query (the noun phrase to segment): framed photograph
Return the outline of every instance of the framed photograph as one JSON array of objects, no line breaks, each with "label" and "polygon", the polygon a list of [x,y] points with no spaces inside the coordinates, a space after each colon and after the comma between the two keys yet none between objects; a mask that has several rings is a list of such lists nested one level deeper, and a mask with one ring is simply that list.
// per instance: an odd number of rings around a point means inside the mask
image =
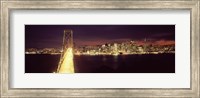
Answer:
[{"label": "framed photograph", "polygon": [[175,25],[25,25],[25,73],[65,73],[175,73]]},{"label": "framed photograph", "polygon": [[77,0],[73,1],[69,0],[49,0],[45,1],[31,0],[27,1],[19,0],[9,1],[1,0],[1,64],[0,68],[1,80],[1,97],[192,97],[196,98],[200,97],[200,82],[199,73],[200,67],[199,63],[200,59],[199,47],[200,43],[199,37],[200,9],[200,0],[189,1],[181,0],[168,1],[158,0],[128,0],[122,1],[114,0],[108,1],[100,0],[87,0],[81,1]]}]

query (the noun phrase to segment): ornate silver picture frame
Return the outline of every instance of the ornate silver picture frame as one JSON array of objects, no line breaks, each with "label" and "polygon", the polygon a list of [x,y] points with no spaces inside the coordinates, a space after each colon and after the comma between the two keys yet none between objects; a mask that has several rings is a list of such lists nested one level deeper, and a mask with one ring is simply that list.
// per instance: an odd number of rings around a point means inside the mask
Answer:
[{"label": "ornate silver picture frame", "polygon": [[[135,0],[125,0],[121,1],[117,0],[46,0],[42,1],[36,0],[1,0],[1,36],[0,34],[1,40],[1,58],[0,63],[1,61],[0,70],[0,88],[1,86],[0,93],[0,97],[4,98],[11,97],[71,97],[189,97],[200,98],[200,77],[199,73],[200,67],[200,51],[199,53],[200,39],[199,41],[200,33],[199,35],[200,27],[200,1],[198,0],[143,0],[139,1]],[[123,10],[162,10],[166,9],[171,10],[186,10],[184,9],[190,10],[190,53],[190,72],[191,79],[190,88],[187,89],[183,88],[65,88],[67,89],[61,88],[37,88],[39,89],[33,88],[11,88],[9,84],[10,84],[10,73],[11,75],[10,68],[10,57],[13,55],[10,55],[10,12],[13,10],[88,10],[93,10],[116,10],[114,9]]]}]

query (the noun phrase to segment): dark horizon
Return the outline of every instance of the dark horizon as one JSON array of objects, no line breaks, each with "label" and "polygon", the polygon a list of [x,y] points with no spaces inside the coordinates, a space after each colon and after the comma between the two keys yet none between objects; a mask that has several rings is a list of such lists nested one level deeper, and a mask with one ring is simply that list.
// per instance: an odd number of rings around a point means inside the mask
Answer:
[{"label": "dark horizon", "polygon": [[107,43],[121,42],[133,40],[139,42],[137,43],[141,43],[144,39],[147,39],[153,42],[161,45],[164,44],[174,44],[175,42],[175,25],[25,25],[25,48],[58,48],[62,47],[62,43],[63,33],[64,29],[69,29],[73,30],[73,36],[74,42],[76,46],[89,45],[99,45]]}]

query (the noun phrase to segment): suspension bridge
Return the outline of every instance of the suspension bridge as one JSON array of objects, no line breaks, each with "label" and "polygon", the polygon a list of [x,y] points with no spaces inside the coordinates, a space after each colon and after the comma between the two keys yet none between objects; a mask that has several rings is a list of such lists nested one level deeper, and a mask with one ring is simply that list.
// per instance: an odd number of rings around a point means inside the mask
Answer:
[{"label": "suspension bridge", "polygon": [[75,72],[74,69],[73,55],[74,57],[73,52],[73,31],[68,29],[67,29],[65,30],[64,31],[63,39],[62,52],[60,58],[59,65],[58,63],[57,73],[73,73]]}]

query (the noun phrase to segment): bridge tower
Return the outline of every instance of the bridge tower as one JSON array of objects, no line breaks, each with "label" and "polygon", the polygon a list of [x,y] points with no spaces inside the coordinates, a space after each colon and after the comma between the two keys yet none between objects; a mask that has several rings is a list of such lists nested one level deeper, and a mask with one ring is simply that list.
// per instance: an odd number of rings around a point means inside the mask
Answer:
[{"label": "bridge tower", "polygon": [[73,31],[69,29],[65,29],[67,30],[64,30],[63,40],[62,51],[60,58],[59,65],[58,63],[57,73],[74,73],[74,69],[73,56]]},{"label": "bridge tower", "polygon": [[68,29],[66,29],[65,31],[64,29],[63,43],[63,50],[69,48],[73,48],[73,31]]}]

